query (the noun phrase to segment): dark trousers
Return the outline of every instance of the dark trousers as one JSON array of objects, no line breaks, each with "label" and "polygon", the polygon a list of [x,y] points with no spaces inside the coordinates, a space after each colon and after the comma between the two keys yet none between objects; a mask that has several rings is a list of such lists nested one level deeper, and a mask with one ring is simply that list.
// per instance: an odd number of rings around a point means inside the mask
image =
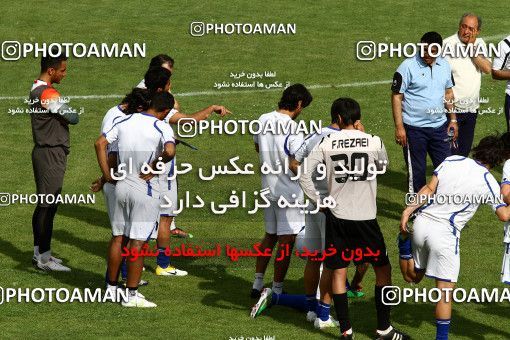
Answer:
[{"label": "dark trousers", "polygon": [[473,142],[475,129],[478,112],[466,112],[457,114],[458,128],[458,138],[456,142],[457,147],[451,146],[451,153],[455,155],[460,155],[468,158]]},{"label": "dark trousers", "polygon": [[435,168],[444,161],[445,158],[451,155],[450,144],[448,140],[447,129],[447,124],[437,128],[425,127],[416,127],[404,124],[407,137],[407,146],[403,148],[404,156],[408,171],[408,180],[409,186],[408,190],[417,193],[426,183],[426,162],[427,154],[429,155]]}]

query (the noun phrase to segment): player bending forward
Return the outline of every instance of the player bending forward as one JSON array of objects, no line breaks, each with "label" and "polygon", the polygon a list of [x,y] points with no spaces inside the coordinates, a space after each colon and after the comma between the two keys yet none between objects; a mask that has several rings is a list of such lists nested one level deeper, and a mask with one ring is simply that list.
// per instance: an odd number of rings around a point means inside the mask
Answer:
[{"label": "player bending forward", "polygon": [[[502,202],[498,183],[489,171],[503,161],[507,152],[501,137],[489,136],[482,139],[473,150],[473,159],[460,156],[450,156],[436,168],[429,183],[419,191],[418,198],[425,197],[451,197],[455,196],[466,198],[459,204],[441,204],[445,199],[420,199],[414,204],[407,207],[403,212],[401,219],[399,240],[400,266],[404,279],[408,282],[419,283],[425,275],[436,280],[436,287],[442,290],[442,297],[436,306],[436,340],[448,339],[452,305],[452,291],[458,278],[460,267],[459,239],[462,229],[473,216],[481,203],[489,204],[501,221],[510,220],[510,208]],[[411,216],[420,206],[411,233],[407,225]],[[459,201],[454,199],[448,201]]]}]

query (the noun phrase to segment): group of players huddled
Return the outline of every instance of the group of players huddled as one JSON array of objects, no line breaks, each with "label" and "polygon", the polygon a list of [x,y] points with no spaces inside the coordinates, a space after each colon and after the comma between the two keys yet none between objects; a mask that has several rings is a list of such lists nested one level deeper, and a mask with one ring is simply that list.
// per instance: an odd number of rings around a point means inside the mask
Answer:
[{"label": "group of players huddled", "polygon": [[[273,253],[275,246],[305,249],[313,253],[307,260],[304,273],[305,295],[293,295],[283,292],[283,285],[292,252],[281,259],[275,260],[272,288],[264,288],[264,275],[271,257],[257,257],[251,297],[258,300],[250,313],[253,319],[270,306],[283,305],[303,310],[308,321],[313,322],[316,328],[339,327],[341,339],[353,339],[348,310],[348,296],[361,297],[361,280],[368,264],[372,264],[375,274],[374,294],[377,317],[376,339],[411,339],[390,324],[390,306],[383,302],[384,287],[391,285],[391,266],[383,235],[377,221],[377,178],[368,174],[368,169],[382,174],[388,165],[388,156],[381,138],[364,132],[359,104],[351,98],[337,98],[331,106],[330,125],[307,137],[300,133],[283,134],[270,132],[253,136],[261,164],[275,168],[285,163],[294,174],[301,174],[296,180],[287,172],[262,174],[262,188],[269,188],[269,207],[264,208],[265,234],[260,248]],[[179,142],[175,137],[171,125],[178,124],[181,118],[191,118],[195,122],[206,119],[213,113],[224,116],[230,113],[224,106],[212,105],[193,114],[183,114],[170,91],[174,60],[166,55],[158,55],[152,59],[144,78],[118,105],[108,110],[101,124],[101,134],[94,144],[102,175],[90,187],[95,192],[103,190],[112,230],[107,259],[106,290],[117,291],[122,277],[129,292],[129,298],[121,304],[127,307],[156,307],[137,290],[142,285],[143,257],[127,261],[121,256],[123,247],[139,251],[152,238],[156,239],[158,250],[156,275],[183,276],[188,273],[173,267],[164,251],[169,245],[175,218],[174,207],[162,208],[167,200],[177,204],[177,182],[174,178],[176,146]],[[433,200],[419,200],[406,208],[402,215],[398,243],[401,271],[406,282],[419,282],[425,275],[436,279],[438,288],[454,288],[459,272],[459,234],[482,202],[490,204],[501,221],[510,220],[510,162],[505,163],[502,187],[488,171],[510,157],[510,138],[507,132],[501,136],[485,136],[473,150],[472,157],[449,156],[435,169],[430,181],[418,194],[426,197],[439,194],[484,198],[467,204],[441,204]],[[41,107],[48,112],[33,117],[34,140],[36,144],[33,155],[38,192],[61,190],[63,171],[56,176],[38,177],[46,165],[60,156],[54,146],[62,146],[64,172],[68,145],[68,124],[77,124],[78,118],[63,112],[65,107],[56,105]],[[49,250],[48,228],[51,236],[52,218],[57,208],[38,206],[34,215],[34,263],[42,270],[69,271]],[[296,118],[313,100],[306,86],[294,84],[284,90],[276,110],[259,116],[260,125],[281,123],[296,127]],[[41,77],[35,82],[31,96],[37,98],[60,96],[52,86],[65,76],[65,58],[43,59]],[[451,320],[451,302],[446,302],[443,296],[436,309],[438,339],[449,333],[443,320]],[[289,201],[304,201],[306,195],[309,201],[308,210],[317,212],[305,214],[296,207],[282,207],[277,203],[282,197]],[[347,259],[338,254],[359,249],[371,251],[365,256]],[[114,174],[121,164],[129,164],[129,170],[123,180],[116,182]],[[165,164],[164,173],[139,172],[144,163],[158,170],[161,163]],[[351,261],[356,267],[356,275],[349,286],[347,278],[347,269]],[[318,209],[326,198],[334,199],[335,205]],[[332,302],[336,311],[337,321],[329,315]],[[334,250],[335,256],[323,256],[326,248]],[[324,176],[319,176],[318,167],[322,167]],[[365,169],[354,176],[349,176],[359,169]],[[412,231],[409,222],[411,216],[414,220]],[[186,236],[185,231],[177,230],[177,234]]]}]

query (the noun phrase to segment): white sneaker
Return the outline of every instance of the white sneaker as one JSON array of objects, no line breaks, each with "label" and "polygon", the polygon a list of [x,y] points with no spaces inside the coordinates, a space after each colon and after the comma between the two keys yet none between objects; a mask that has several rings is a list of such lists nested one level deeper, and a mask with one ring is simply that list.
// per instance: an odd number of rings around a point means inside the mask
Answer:
[{"label": "white sneaker", "polygon": [[[60,264],[64,262],[60,259],[52,256],[50,256],[50,260]],[[38,259],[39,261],[38,256],[34,255],[33,254],[32,263],[35,265],[37,265]]]},{"label": "white sneaker", "polygon": [[317,315],[316,313],[312,311],[308,311],[306,316],[306,320],[309,322],[313,322],[317,319]]},{"label": "white sneaker", "polygon": [[188,275],[188,272],[183,270],[181,270],[169,265],[167,268],[162,268],[158,265],[155,271],[156,275],[161,276],[184,276]]},{"label": "white sneaker", "polygon": [[127,302],[122,301],[121,304],[124,307],[128,307],[147,308],[153,308],[158,306],[156,304],[145,299],[145,298],[142,294],[137,292],[138,293],[134,296],[129,296]]},{"label": "white sneaker", "polygon": [[336,320],[330,316],[328,320],[326,321],[322,321],[318,316],[315,320],[314,323],[314,327],[318,329],[322,329],[332,327],[339,327],[339,321]]},{"label": "white sneaker", "polygon": [[65,266],[60,263],[54,261],[50,259],[48,262],[44,263],[39,260],[37,262],[37,267],[42,270],[47,271],[69,272],[72,270],[70,268]]}]

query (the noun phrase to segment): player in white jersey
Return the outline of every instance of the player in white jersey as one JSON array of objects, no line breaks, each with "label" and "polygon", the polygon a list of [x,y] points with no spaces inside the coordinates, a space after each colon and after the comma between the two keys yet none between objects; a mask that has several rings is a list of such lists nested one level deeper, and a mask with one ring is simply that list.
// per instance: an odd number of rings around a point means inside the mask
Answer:
[{"label": "player in white jersey", "polygon": [[[121,254],[122,246],[126,245],[127,239],[123,237],[123,232],[125,221],[121,220],[114,221],[114,209],[116,205],[115,187],[114,183],[106,182],[104,177],[101,177],[92,183],[91,190],[95,192],[103,191],[104,196],[111,227],[112,227],[112,237],[108,246],[107,261],[107,268],[105,280],[107,284],[117,283],[122,259]],[[108,111],[103,119],[101,126],[101,133],[106,133],[117,123],[126,118],[133,113],[147,111],[150,102],[150,98],[147,90],[136,88],[122,100],[120,104],[113,107]],[[116,170],[118,162],[117,157],[118,151],[117,142],[107,145],[107,157],[110,168]],[[127,277],[127,270],[124,270],[122,277]]]},{"label": "player in white jersey", "polygon": [[[346,285],[347,268],[351,261],[356,265],[367,262],[372,264],[376,276],[375,297],[375,305],[377,313],[377,339],[410,339],[407,335],[393,328],[390,323],[390,307],[383,303],[383,296],[384,287],[391,284],[391,269],[383,236],[376,218],[377,175],[385,172],[388,158],[383,142],[380,138],[357,130],[354,125],[362,118],[358,102],[349,98],[338,98],[333,104],[332,109],[337,115],[341,131],[327,136],[315,147],[305,161],[300,179],[300,184],[305,194],[316,203],[322,199],[311,177],[320,164],[325,164],[325,168],[329,198],[334,200],[335,206],[329,205],[329,209],[323,208],[326,216],[326,244],[335,249],[324,261],[325,269],[332,277],[331,288],[342,339],[353,339],[353,332],[348,316],[348,307]],[[355,259],[352,253],[356,253]]]},{"label": "player in white jersey", "polygon": [[[160,174],[160,179],[162,191],[162,198],[160,212],[159,226],[157,234],[157,246],[160,251],[156,260],[157,266],[155,271],[156,275],[167,276],[184,276],[188,274],[187,272],[176,268],[170,264],[170,256],[166,255],[164,251],[170,244],[170,238],[171,234],[187,237],[189,234],[175,227],[174,219],[176,215],[174,212],[177,208],[177,180],[175,176],[171,180],[175,168],[176,160],[174,159],[165,166],[168,171],[164,174]],[[173,59],[167,56],[164,59],[161,55],[153,58],[151,62],[151,66],[145,75],[143,83],[142,82],[137,86],[145,86],[150,92],[154,93],[164,91],[169,93],[171,86],[170,80],[167,85],[164,81],[170,75],[173,68]],[[187,118],[188,122],[195,122],[206,119],[214,112],[218,113],[222,117],[230,113],[224,106],[212,105],[204,109],[193,114],[189,115],[179,112],[175,106],[165,118],[165,122],[169,124],[178,124],[182,118]],[[167,60],[171,60],[171,62],[163,63],[157,67],[158,60],[162,61]],[[170,201],[171,205],[167,205]]]},{"label": "player in white jersey", "polygon": [[[504,226],[503,251],[503,257],[501,273],[501,282],[506,284],[510,284],[510,223],[506,222]],[[505,161],[503,168],[502,180],[501,185],[501,194],[506,204],[510,204],[510,159]],[[510,133],[506,133],[501,137],[507,140],[510,136]]]},{"label": "player in white jersey", "polygon": [[137,290],[143,266],[143,256],[137,256],[156,228],[160,202],[160,191],[159,178],[154,176],[153,172],[144,172],[144,168],[148,163],[152,169],[159,169],[158,162],[166,163],[175,156],[175,141],[173,132],[170,126],[162,121],[174,105],[173,96],[167,92],[153,94],[149,109],[145,112],[133,114],[117,123],[107,132],[102,134],[95,143],[96,153],[101,170],[106,181],[110,182],[114,181],[106,155],[107,145],[117,141],[118,147],[119,172],[124,175],[116,182],[115,193],[117,204],[114,210],[114,224],[118,220],[124,221],[123,236],[128,238],[130,254],[128,264],[127,287],[129,291],[129,301],[121,303],[127,307],[156,307],[154,303],[147,301]]},{"label": "player in white jersey", "polygon": [[[437,288],[442,289],[442,299],[436,304],[436,339],[447,339],[451,316],[451,292],[458,278],[460,267],[459,239],[462,229],[473,216],[482,203],[490,205],[500,220],[507,221],[510,217],[510,208],[501,199],[499,184],[491,174],[489,170],[500,164],[507,153],[504,143],[499,136],[487,136],[473,150],[473,159],[460,156],[450,156],[436,168],[429,183],[418,192],[404,211],[401,219],[399,240],[400,266],[404,279],[408,282],[418,283],[425,276],[435,279]],[[411,232],[408,226],[409,217],[418,210]]]},{"label": "player in white jersey", "polygon": [[506,80],[507,82],[505,100],[505,114],[507,126],[507,131],[510,131],[510,34],[498,44],[498,51],[499,55],[494,58],[492,66],[492,78],[498,80]]},{"label": "player in white jersey", "polygon": [[[262,174],[262,188],[270,188],[267,197],[270,202],[270,207],[264,208],[265,234],[261,244],[261,250],[272,252],[277,243],[282,247],[288,247],[292,251],[296,235],[304,226],[304,215],[300,213],[299,208],[280,207],[278,202],[281,197],[289,202],[302,201],[303,195],[297,180],[291,180],[292,174],[288,167],[288,156],[293,156],[302,144],[305,136],[297,130],[297,123],[294,121],[299,115],[312,101],[312,97],[308,90],[301,84],[294,84],[285,89],[279,102],[277,110],[259,116],[260,127],[267,132],[254,136],[255,148],[259,155],[261,166],[270,168],[278,174]],[[256,262],[255,278],[251,293],[251,298],[260,298],[264,285],[264,275],[271,257],[257,257]],[[274,271],[272,291],[276,294],[281,294],[284,280],[290,261],[290,256],[285,256],[282,260],[274,262]],[[259,314],[264,308],[258,308],[256,304],[252,310],[252,318]],[[264,128],[268,126],[274,126],[273,130],[269,131]],[[289,128],[286,134],[284,128]]]}]

